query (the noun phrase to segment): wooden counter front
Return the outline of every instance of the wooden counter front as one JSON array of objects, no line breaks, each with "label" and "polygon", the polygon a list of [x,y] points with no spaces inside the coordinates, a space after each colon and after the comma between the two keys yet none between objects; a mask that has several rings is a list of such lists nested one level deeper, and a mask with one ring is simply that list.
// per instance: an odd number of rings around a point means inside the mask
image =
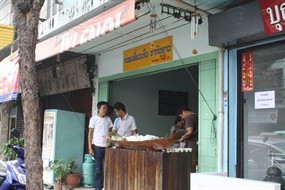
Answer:
[{"label": "wooden counter front", "polygon": [[169,153],[159,151],[137,150],[114,148],[107,148],[106,151],[105,161],[106,166],[105,175],[105,190],[190,190],[190,174],[191,170],[192,154],[191,152]]}]

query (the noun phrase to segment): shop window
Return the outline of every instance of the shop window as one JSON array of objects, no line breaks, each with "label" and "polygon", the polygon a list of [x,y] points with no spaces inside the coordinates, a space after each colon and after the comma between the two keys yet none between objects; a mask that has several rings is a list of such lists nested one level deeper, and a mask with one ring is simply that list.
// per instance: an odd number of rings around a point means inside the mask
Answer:
[{"label": "shop window", "polygon": [[[285,43],[280,43],[249,49],[240,53],[240,61],[241,65],[248,62],[242,57],[246,54],[252,56],[251,64],[252,68],[248,67],[248,70],[241,69],[241,76],[249,76],[248,78],[244,77],[241,77],[241,84],[243,100],[243,117],[243,136],[244,140],[243,145],[243,176],[250,179],[263,180],[266,176],[266,170],[272,166],[276,166],[280,168],[282,172],[282,176],[285,176],[285,100],[284,96],[285,86],[285,53],[284,55]],[[248,88],[244,88],[246,83]]]},{"label": "shop window", "polygon": [[158,114],[161,115],[176,115],[178,110],[179,106],[184,105],[188,105],[188,92],[182,92],[163,90],[159,90],[158,93]]}]

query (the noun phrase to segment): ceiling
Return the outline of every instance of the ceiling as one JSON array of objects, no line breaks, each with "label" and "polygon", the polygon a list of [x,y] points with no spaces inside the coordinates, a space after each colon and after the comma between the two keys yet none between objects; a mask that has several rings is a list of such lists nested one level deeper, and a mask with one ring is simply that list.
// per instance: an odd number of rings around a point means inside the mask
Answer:
[{"label": "ceiling", "polygon": [[[212,14],[214,14],[218,12],[226,10],[232,7],[234,7],[249,1],[250,0],[196,0],[196,6],[201,9],[206,11]],[[185,2],[194,5],[194,0],[182,0]]]},{"label": "ceiling", "polygon": [[[253,0],[194,0],[174,0],[150,0],[150,3],[142,3],[139,10],[136,10],[136,15],[140,15],[145,13],[148,11],[157,13],[157,21],[165,27],[159,27],[154,33],[150,33],[149,25],[150,21],[149,15],[145,15],[141,17],[136,21],[129,24],[110,33],[95,39],[80,46],[72,49],[71,51],[79,53],[88,54],[94,54],[103,53],[123,47],[127,45],[133,44],[143,40],[150,39],[162,33],[166,30],[167,31],[173,30],[180,27],[190,23],[182,19],[177,19],[170,15],[165,14],[161,14],[161,3],[166,4],[172,5],[172,6],[191,11],[193,11],[193,7],[196,7],[197,12],[201,10],[202,17],[206,17],[211,14],[216,14],[218,13],[247,2],[251,1]],[[139,1],[145,1],[143,0],[136,0]]]}]

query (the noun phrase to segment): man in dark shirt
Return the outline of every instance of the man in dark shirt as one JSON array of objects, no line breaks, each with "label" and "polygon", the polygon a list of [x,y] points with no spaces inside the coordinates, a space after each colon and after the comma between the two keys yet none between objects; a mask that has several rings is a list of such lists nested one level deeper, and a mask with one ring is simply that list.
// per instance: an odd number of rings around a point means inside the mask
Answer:
[{"label": "man in dark shirt", "polygon": [[196,113],[192,112],[190,108],[187,106],[181,106],[179,109],[179,113],[178,113],[181,118],[185,120],[185,127],[187,131],[181,138],[180,140],[181,144],[185,143],[185,148],[192,148],[193,158],[192,171],[195,171],[195,167],[198,163],[198,147],[197,143],[198,139],[198,116]]}]

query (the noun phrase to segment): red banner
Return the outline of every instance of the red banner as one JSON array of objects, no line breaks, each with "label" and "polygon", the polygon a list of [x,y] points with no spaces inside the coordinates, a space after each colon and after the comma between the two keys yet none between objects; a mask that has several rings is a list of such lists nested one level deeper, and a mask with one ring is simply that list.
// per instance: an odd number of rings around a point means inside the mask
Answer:
[{"label": "red banner", "polygon": [[260,4],[262,15],[263,22],[264,26],[264,30],[266,34],[270,34],[278,32],[283,31],[285,30],[285,1],[283,0],[260,0]]},{"label": "red banner", "polygon": [[19,57],[17,52],[15,52],[0,62],[0,102],[4,102],[17,99],[17,94],[20,90],[19,85],[19,76],[20,76],[18,60],[19,60]]},{"label": "red banner", "polygon": [[107,33],[123,26],[135,20],[135,0],[128,0],[112,8],[107,10],[100,14],[72,28],[56,36],[50,38],[38,44],[36,48],[36,61],[40,61],[58,54],[69,50],[74,47],[79,46],[86,42],[90,41]]},{"label": "red banner", "polygon": [[248,52],[246,53],[242,53],[242,62],[241,66],[242,66],[241,73],[242,81],[241,79],[242,85],[242,92],[254,91],[253,90],[253,56],[252,52]]}]

